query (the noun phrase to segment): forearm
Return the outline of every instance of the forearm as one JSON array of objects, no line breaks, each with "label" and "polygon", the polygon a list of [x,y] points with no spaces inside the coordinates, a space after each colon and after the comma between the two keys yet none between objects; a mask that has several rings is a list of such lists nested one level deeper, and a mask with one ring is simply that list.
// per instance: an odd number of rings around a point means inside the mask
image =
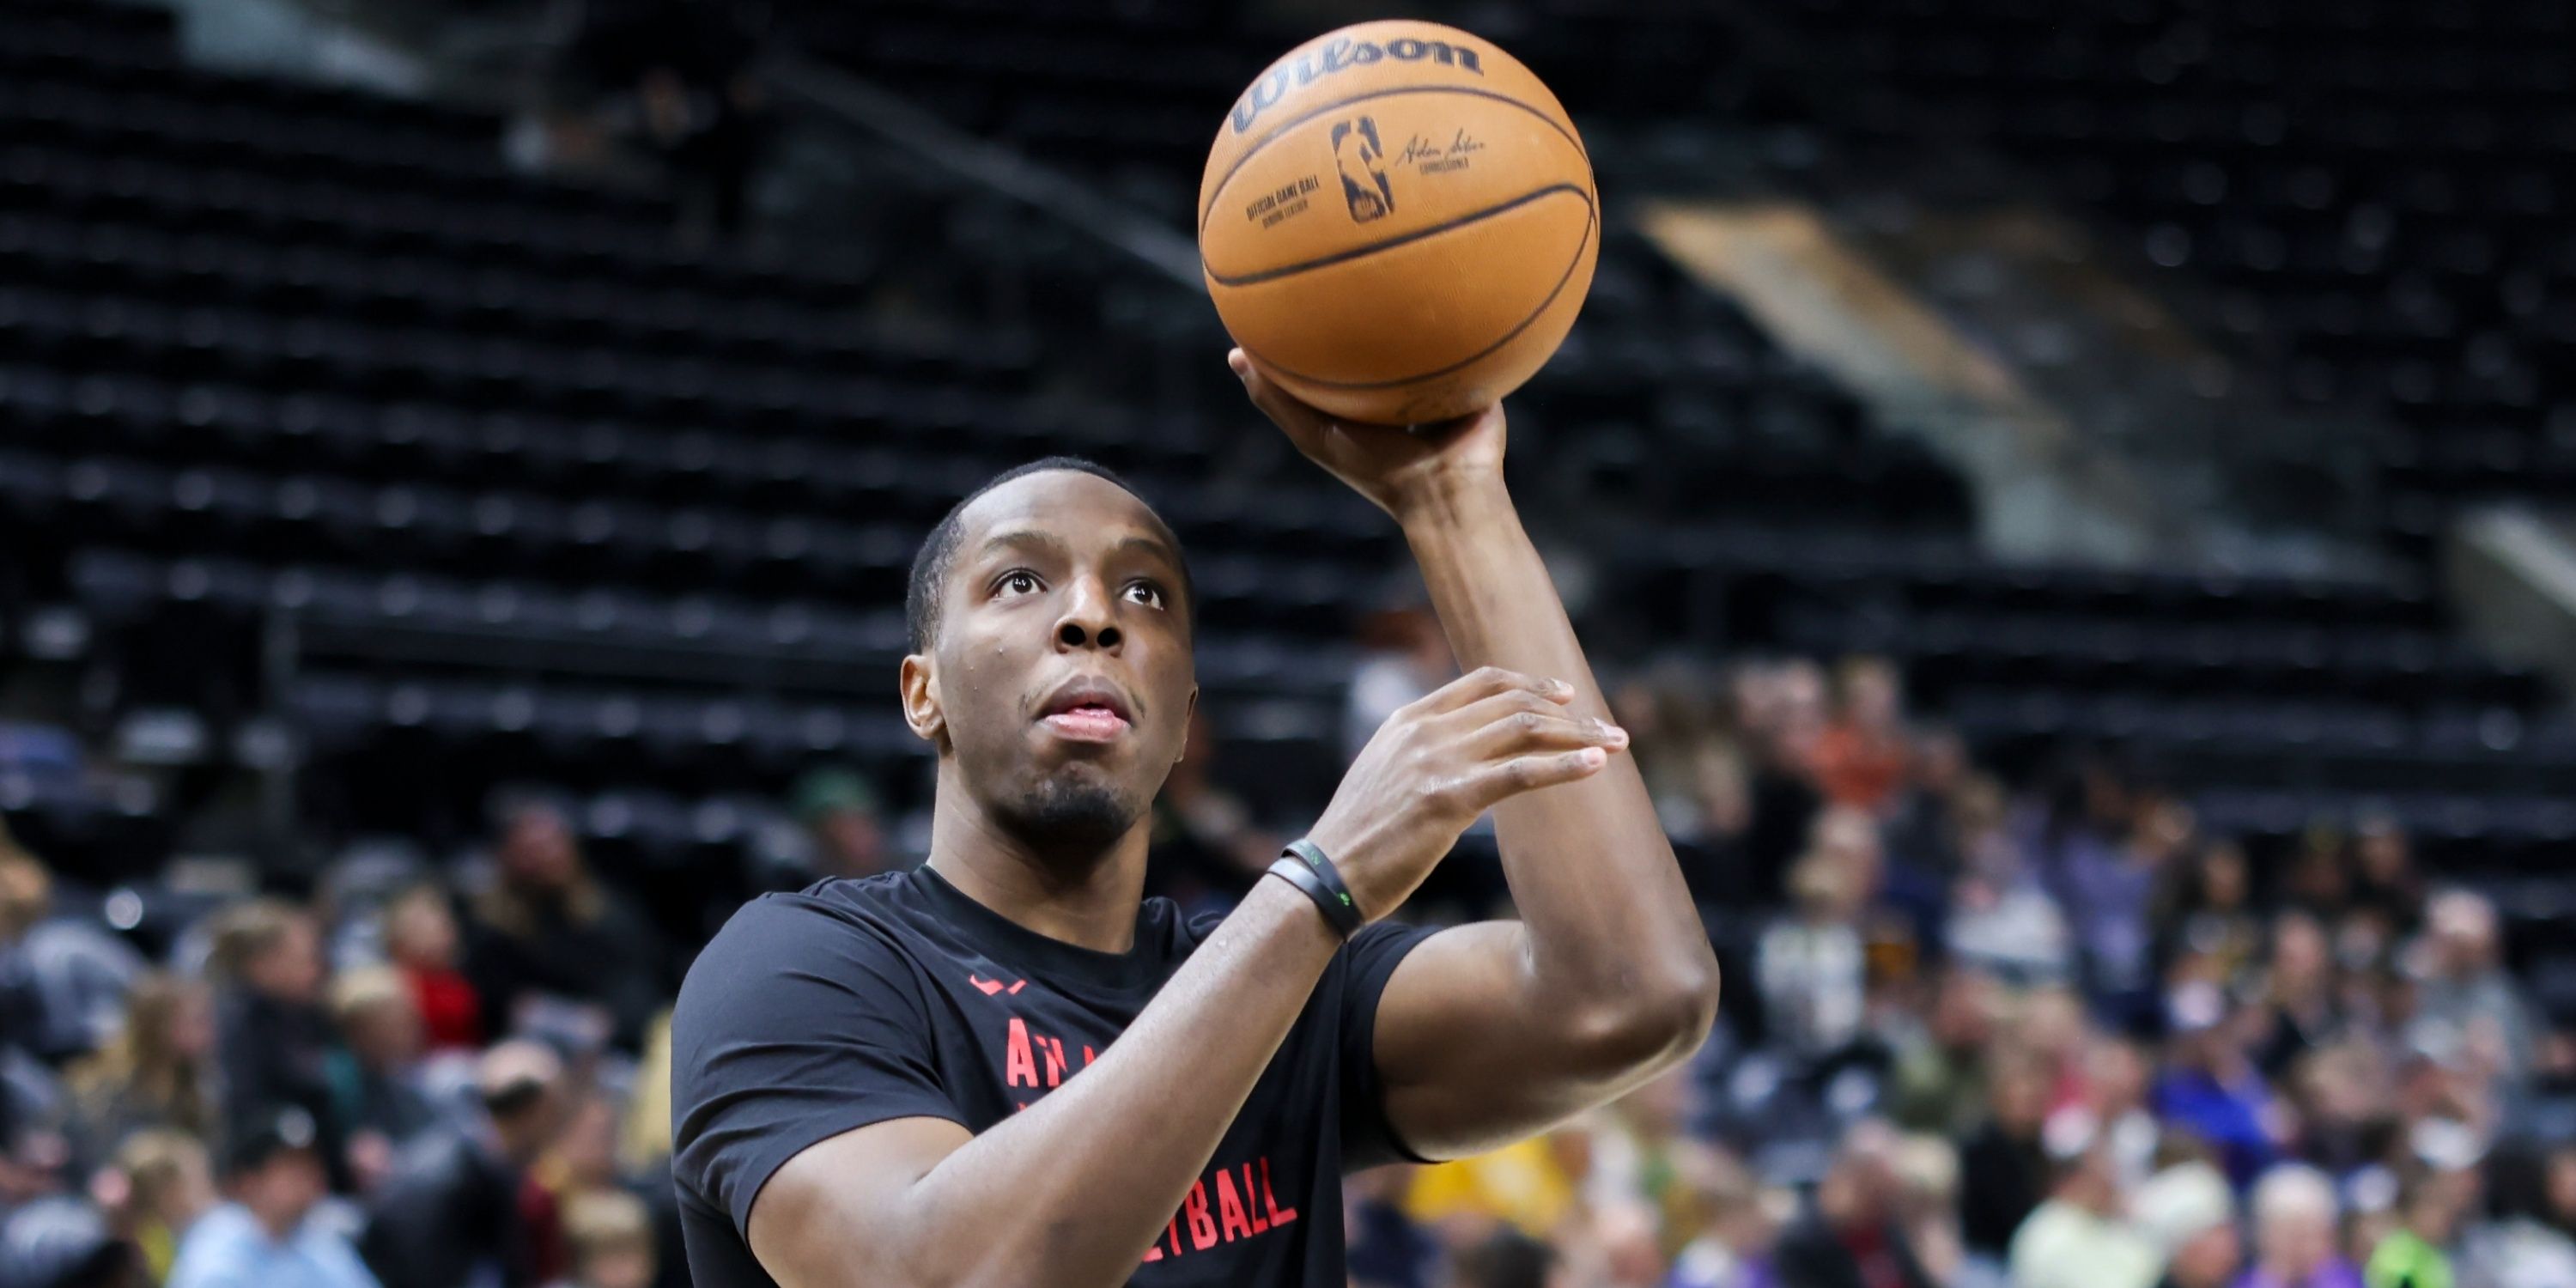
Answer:
[{"label": "forearm", "polygon": [[[1633,758],[1622,754],[1595,776],[1509,799],[1494,810],[1504,870],[1526,935],[1526,986],[1573,1020],[1611,1028],[1632,1027],[1638,1011],[1705,1011],[1717,970],[1700,921]],[[1610,712],[1545,567],[1499,480],[1434,487],[1402,516],[1404,528],[1454,652],[1464,667],[1491,665],[1565,680],[1578,690],[1569,712],[1607,721]]]},{"label": "forearm", "polygon": [[1282,881],[1260,882],[1106,1052],[1063,1086],[950,1154],[911,1186],[895,1228],[904,1232],[903,1278],[878,1281],[926,1285],[1049,1284],[1075,1288],[1124,1284],[1204,1172],[1225,1132],[1305,1005],[1339,942],[1311,902]]}]

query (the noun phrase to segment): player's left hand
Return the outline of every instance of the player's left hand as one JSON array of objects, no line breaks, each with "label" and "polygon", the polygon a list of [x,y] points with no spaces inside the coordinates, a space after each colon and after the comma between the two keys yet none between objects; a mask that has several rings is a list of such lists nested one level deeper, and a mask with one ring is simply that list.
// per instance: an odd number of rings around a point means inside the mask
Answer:
[{"label": "player's left hand", "polygon": [[1254,402],[1308,456],[1402,522],[1422,503],[1459,484],[1500,485],[1506,438],[1505,416],[1500,403],[1457,419],[1403,428],[1343,421],[1310,406],[1263,377],[1239,347],[1228,354],[1229,364]]}]

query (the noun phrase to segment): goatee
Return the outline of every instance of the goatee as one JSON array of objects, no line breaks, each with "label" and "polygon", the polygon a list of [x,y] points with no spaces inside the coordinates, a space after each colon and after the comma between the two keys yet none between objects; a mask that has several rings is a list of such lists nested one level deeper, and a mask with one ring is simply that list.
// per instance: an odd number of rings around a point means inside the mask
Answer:
[{"label": "goatee", "polygon": [[1011,809],[1009,821],[1013,829],[1037,851],[1060,853],[1095,853],[1107,849],[1135,824],[1139,812],[1105,784],[1058,777],[1044,782]]}]

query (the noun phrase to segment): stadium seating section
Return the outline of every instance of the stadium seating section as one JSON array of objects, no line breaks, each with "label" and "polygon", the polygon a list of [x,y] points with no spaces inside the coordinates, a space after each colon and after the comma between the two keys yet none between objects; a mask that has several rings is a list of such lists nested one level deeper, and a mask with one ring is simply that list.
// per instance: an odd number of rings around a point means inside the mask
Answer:
[{"label": "stadium seating section", "polygon": [[[1069,248],[1025,327],[981,329],[975,300],[935,301],[967,325],[890,331],[856,308],[915,258],[879,247],[793,258],[679,248],[664,204],[524,178],[503,165],[496,118],[185,69],[150,11],[47,2],[0,28],[0,548],[0,645],[76,694],[83,729],[148,742],[155,713],[190,712],[208,763],[257,760],[273,714],[306,750],[300,803],[326,845],[395,827],[442,847],[474,835],[492,786],[541,781],[571,794],[598,853],[631,872],[698,873],[755,841],[796,769],[824,758],[871,766],[904,809],[924,803],[918,755],[891,705],[903,576],[919,536],[961,489],[1029,455],[1078,450],[1130,471],[1182,530],[1202,593],[1203,674],[1234,773],[1273,811],[1308,808],[1333,771],[1350,633],[1401,552],[1375,512],[1266,443],[1215,364],[1222,339],[1202,301],[1155,292],[1105,251]],[[2287,837],[2317,813],[2380,799],[2424,831],[2425,849],[2515,860],[2576,836],[2576,808],[2547,792],[2576,762],[2576,726],[2530,676],[2481,658],[2455,634],[2420,574],[2389,587],[1999,567],[1974,555],[1962,482],[1614,225],[1585,320],[1517,412],[1533,494],[1600,513],[1560,525],[1619,557],[1595,599],[1605,636],[1670,650],[1887,651],[1932,710],[1999,755],[2066,739],[2140,747],[2221,826]],[[2071,193],[2242,301],[2300,391],[2375,400],[2421,431],[2385,464],[2426,499],[2576,487],[2576,390],[2564,383],[2576,257],[2552,226],[2576,120],[2516,111],[2517,58],[2567,71],[2565,31],[2548,5],[2487,6],[2464,28],[2408,7],[2268,6],[2273,57],[2226,69],[2192,64],[2176,21],[2104,20],[2079,41],[2047,30],[2058,6],[1997,0],[1811,0],[1800,23],[1864,10],[1889,24],[1850,58],[2063,171]],[[1181,3],[1067,5],[1005,37],[972,4],[785,5],[792,33],[938,112],[1144,204],[1187,205],[1212,121],[1275,45]],[[1621,5],[1547,11],[1514,40],[1604,141],[1678,108],[1795,118],[1723,21]],[[0,808],[30,840],[100,872],[140,870],[220,779],[197,773],[154,802],[90,800],[77,774],[0,770]],[[1189,373],[1176,396],[1134,397],[1083,364],[1100,343],[1131,343]],[[994,237],[932,194],[877,218],[934,238]],[[2374,110],[2329,118],[2309,102],[2366,83]],[[2426,40],[2459,53],[2406,66],[2387,54]],[[2350,54],[2288,54],[2320,33]],[[1060,245],[1027,214],[1027,247]],[[1180,316],[1138,321],[1139,297]]]}]

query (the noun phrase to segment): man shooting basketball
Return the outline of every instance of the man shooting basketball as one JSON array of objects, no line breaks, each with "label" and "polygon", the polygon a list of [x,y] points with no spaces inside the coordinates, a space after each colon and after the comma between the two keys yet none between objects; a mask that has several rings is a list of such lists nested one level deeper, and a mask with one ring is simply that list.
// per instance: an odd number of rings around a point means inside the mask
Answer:
[{"label": "man shooting basketball", "polygon": [[[1395,714],[1360,754],[1304,841],[1228,915],[1183,924],[1168,900],[1142,900],[1151,800],[1178,757],[1195,692],[1188,576],[1167,526],[1121,483],[1076,461],[1011,472],[960,504],[923,545],[908,600],[914,648],[900,670],[906,720],[939,753],[931,853],[923,870],[826,884],[746,904],[695,963],[674,1016],[675,1165],[692,1274],[700,1288],[1039,1288],[1186,1285],[1341,1288],[1340,1176],[1399,1158],[1457,1158],[1524,1136],[1622,1093],[1695,1050],[1714,1018],[1718,970],[1641,780],[1503,484],[1505,420],[1499,407],[1427,434],[1338,425],[1269,385],[1238,352],[1231,359],[1252,397],[1303,451],[1399,520],[1467,675]],[[1432,931],[1371,922],[1400,904],[1473,820],[1490,808],[1520,919]]]}]

